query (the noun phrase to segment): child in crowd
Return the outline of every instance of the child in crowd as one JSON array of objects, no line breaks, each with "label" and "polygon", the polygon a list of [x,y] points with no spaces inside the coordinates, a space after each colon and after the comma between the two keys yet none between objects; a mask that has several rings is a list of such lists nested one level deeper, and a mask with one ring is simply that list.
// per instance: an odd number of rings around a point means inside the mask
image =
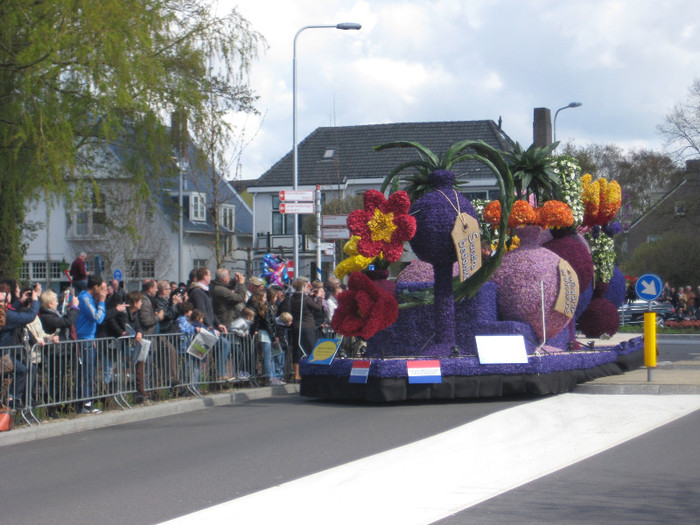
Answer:
[{"label": "child in crowd", "polygon": [[[200,360],[186,353],[187,349],[192,341],[192,338],[204,328],[204,313],[194,308],[191,302],[187,301],[180,304],[179,307],[180,315],[177,319],[178,328],[181,334],[181,342],[179,352],[181,354],[186,354],[186,368],[190,370],[189,379],[184,381],[194,385],[200,382]],[[206,361],[205,357],[202,362]]]},{"label": "child in crowd", "polygon": [[288,339],[287,335],[292,324],[293,320],[292,314],[288,312],[281,312],[276,318],[276,323],[275,330],[278,343],[273,345],[273,361],[277,377],[283,378],[287,352],[289,349]]},{"label": "child in crowd", "polygon": [[[246,306],[241,312],[240,316],[231,322],[228,332],[234,335],[233,341],[234,359],[238,369],[237,380],[242,381],[248,381],[252,375],[245,369],[250,368],[251,364],[244,362],[244,358],[243,348],[245,344],[252,344],[250,337],[250,327],[255,317],[255,312]],[[234,377],[233,380],[237,379]]]}]

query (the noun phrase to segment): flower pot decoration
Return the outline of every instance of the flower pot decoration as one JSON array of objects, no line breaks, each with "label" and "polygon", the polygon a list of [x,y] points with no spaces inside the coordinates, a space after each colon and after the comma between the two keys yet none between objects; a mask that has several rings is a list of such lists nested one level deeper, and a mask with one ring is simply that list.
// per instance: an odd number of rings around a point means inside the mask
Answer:
[{"label": "flower pot decoration", "polygon": [[595,286],[594,295],[588,307],[578,320],[579,327],[586,337],[597,338],[604,334],[611,336],[618,332],[620,321],[619,315],[617,307],[610,301],[604,297],[608,287],[607,283],[600,282]]},{"label": "flower pot decoration", "polygon": [[[565,315],[555,308],[560,292],[560,266],[562,259],[553,252],[539,246],[538,241],[541,230],[540,226],[526,226],[515,229],[520,240],[520,247],[507,253],[503,258],[501,265],[492,278],[498,285],[497,299],[500,317],[505,320],[525,322],[530,325],[541,340],[555,336],[566,326],[573,314]],[[542,299],[542,289],[544,293],[544,315],[546,330],[543,324]],[[576,308],[577,301],[571,307]],[[575,288],[578,290],[578,281]]]},{"label": "flower pot decoration", "polygon": [[421,260],[430,263],[434,266],[436,323],[434,340],[436,344],[455,344],[454,301],[452,290],[452,275],[453,265],[457,260],[457,252],[451,235],[459,216],[464,213],[475,219],[477,215],[469,200],[454,189],[455,174],[448,170],[439,170],[431,173],[429,179],[432,190],[417,200],[411,208],[411,213],[416,219],[416,233],[410,242],[412,249]]}]

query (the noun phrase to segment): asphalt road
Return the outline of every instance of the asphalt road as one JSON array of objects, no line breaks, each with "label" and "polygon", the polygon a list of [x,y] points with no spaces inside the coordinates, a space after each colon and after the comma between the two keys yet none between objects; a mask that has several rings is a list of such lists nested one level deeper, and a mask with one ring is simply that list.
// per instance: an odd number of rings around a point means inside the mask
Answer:
[{"label": "asphalt road", "polygon": [[[3,498],[1,522],[16,524],[84,523],[115,524],[155,523],[392,448],[441,432],[491,413],[530,401],[523,398],[469,403],[371,405],[329,404],[296,397],[289,397],[207,409],[175,417],[168,417],[11,446],[2,448],[0,490]],[[289,508],[289,516],[293,517],[299,509]]]},{"label": "asphalt road", "polygon": [[[4,495],[0,523],[26,524],[125,524],[158,523],[286,483],[454,429],[467,428],[491,417],[525,408],[535,415],[539,406],[560,399],[556,396],[423,404],[364,405],[324,403],[296,397],[278,398],[205,409],[200,411],[3,447],[0,459],[0,494]],[[516,487],[440,521],[445,524],[478,523],[697,523],[700,507],[700,410],[614,447]],[[666,344],[659,341],[660,360],[684,360],[699,350],[696,342]],[[302,499],[283,510],[287,523],[315,523],[304,519],[304,505],[313,503],[314,494],[309,494],[309,502]],[[431,472],[415,472],[416,480],[428,483],[450,466],[440,462]],[[252,521],[266,524],[266,502]],[[363,501],[362,488],[354,488],[347,498]],[[557,425],[544,418],[540,423],[554,432]],[[615,396],[593,396],[602,402],[615,401]],[[583,432],[579,440],[584,443],[589,437]],[[571,394],[574,403],[583,397]],[[640,410],[646,396],[639,396]],[[227,522],[239,522],[233,514]],[[469,447],[472,443],[463,443],[454,446]],[[472,454],[481,454],[478,446]]]}]

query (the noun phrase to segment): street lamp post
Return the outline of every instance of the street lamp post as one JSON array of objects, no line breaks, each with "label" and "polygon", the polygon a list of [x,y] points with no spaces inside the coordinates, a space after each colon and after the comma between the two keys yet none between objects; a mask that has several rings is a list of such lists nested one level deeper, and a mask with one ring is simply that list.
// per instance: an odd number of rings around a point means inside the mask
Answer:
[{"label": "street lamp post", "polygon": [[[297,88],[296,59],[297,40],[300,34],[305,30],[319,28],[333,28],[343,30],[359,30],[362,26],[357,23],[352,23],[347,22],[334,25],[310,25],[300,28],[296,33],[293,40],[293,106],[293,189],[298,190],[298,162],[297,139]],[[300,276],[299,257],[299,243],[298,216],[294,216],[294,237],[293,241],[294,245],[294,268],[295,276]]]},{"label": "street lamp post", "polygon": [[562,107],[556,110],[555,115],[553,121],[553,142],[556,142],[556,121],[558,113],[563,110],[571,108],[576,108],[582,106],[582,102],[571,102],[566,106]]}]

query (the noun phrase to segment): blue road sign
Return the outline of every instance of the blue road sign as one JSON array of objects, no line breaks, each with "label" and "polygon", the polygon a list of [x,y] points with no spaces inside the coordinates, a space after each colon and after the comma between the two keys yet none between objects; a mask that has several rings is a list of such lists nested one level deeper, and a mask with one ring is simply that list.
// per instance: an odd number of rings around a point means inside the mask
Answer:
[{"label": "blue road sign", "polygon": [[635,285],[635,292],[640,299],[647,301],[651,301],[657,299],[660,295],[663,289],[663,284],[661,278],[654,274],[645,274],[639,277]]},{"label": "blue road sign", "polygon": [[121,282],[122,278],[122,273],[120,269],[115,269],[113,273],[113,278]]}]

